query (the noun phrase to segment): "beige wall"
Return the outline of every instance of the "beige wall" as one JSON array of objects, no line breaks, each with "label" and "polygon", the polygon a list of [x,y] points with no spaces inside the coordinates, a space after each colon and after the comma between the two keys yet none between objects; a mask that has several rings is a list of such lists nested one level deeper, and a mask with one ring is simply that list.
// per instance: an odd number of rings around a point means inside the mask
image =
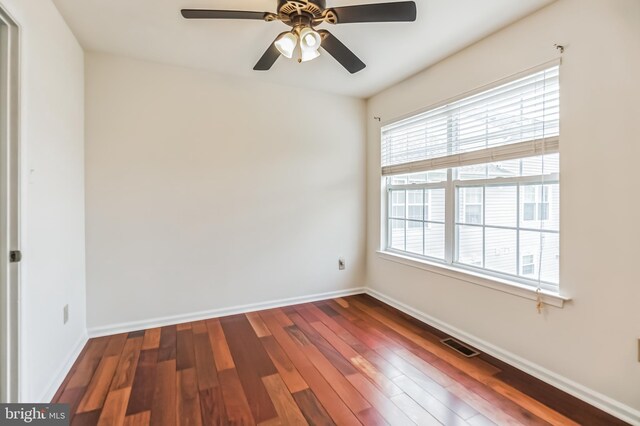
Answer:
[{"label": "beige wall", "polygon": [[[20,26],[20,81],[21,122],[20,126],[21,186],[21,234],[23,257],[21,265],[21,287],[20,400],[25,401],[47,401],[58,386],[86,333],[85,301],[84,208],[84,68],[83,51],[51,1],[0,0],[2,5]],[[63,307],[69,305],[69,323],[63,325]]]},{"label": "beige wall", "polygon": [[[90,330],[141,321],[152,321],[174,316],[357,287],[363,285],[365,225],[365,103],[360,100],[118,57],[88,52],[86,60],[87,277],[88,325]],[[338,271],[338,256],[346,258],[347,270]]]},{"label": "beige wall", "polygon": [[[368,103],[368,216],[367,281],[369,286],[438,320],[563,377],[612,399],[611,406],[635,415],[639,423],[640,399],[640,369],[637,340],[640,336],[640,292],[638,262],[640,234],[637,161],[640,156],[640,83],[640,3],[636,0],[560,0],[555,3],[370,99]],[[377,252],[380,239],[380,154],[379,123],[371,118],[378,115],[387,121],[535,66],[556,57],[555,42],[566,45],[561,72],[561,291],[574,299],[562,309],[548,307],[543,315],[536,314],[535,302],[462,281],[381,259]]]}]

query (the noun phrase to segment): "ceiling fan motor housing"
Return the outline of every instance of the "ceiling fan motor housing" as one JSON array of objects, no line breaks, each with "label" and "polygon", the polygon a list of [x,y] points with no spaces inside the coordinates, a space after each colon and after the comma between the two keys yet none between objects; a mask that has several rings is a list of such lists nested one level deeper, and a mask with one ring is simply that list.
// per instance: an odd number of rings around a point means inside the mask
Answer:
[{"label": "ceiling fan motor housing", "polygon": [[278,0],[278,13],[281,17],[283,15],[289,17],[296,15],[310,15],[311,18],[321,18],[326,6],[326,0]]}]

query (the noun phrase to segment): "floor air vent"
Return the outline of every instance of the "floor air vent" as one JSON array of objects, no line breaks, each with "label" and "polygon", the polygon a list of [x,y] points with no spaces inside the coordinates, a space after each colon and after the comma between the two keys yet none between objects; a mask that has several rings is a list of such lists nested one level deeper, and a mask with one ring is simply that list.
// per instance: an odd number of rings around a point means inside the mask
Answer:
[{"label": "floor air vent", "polygon": [[480,353],[476,351],[462,343],[452,338],[446,338],[441,340],[440,342],[466,357],[473,357],[479,355]]}]

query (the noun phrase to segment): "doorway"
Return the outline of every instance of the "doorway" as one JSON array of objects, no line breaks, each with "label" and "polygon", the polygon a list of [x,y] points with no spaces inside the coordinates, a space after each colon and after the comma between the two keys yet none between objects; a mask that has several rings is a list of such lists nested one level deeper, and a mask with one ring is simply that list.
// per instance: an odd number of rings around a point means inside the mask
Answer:
[{"label": "doorway", "polygon": [[21,254],[19,250],[19,125],[18,113],[19,79],[18,27],[15,22],[0,6],[0,402],[17,402],[19,398],[18,393],[19,361],[19,281]]}]

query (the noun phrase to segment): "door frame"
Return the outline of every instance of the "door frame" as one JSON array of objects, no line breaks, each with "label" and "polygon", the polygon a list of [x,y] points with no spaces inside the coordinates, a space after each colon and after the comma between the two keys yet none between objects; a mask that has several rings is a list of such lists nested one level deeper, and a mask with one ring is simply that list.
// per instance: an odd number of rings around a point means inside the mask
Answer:
[{"label": "door frame", "polygon": [[20,249],[20,134],[19,103],[20,87],[19,64],[20,60],[19,49],[20,28],[14,19],[9,15],[0,2],[0,348],[0,402],[18,402],[20,398],[19,392],[20,326],[20,262],[10,262],[10,251]]}]

